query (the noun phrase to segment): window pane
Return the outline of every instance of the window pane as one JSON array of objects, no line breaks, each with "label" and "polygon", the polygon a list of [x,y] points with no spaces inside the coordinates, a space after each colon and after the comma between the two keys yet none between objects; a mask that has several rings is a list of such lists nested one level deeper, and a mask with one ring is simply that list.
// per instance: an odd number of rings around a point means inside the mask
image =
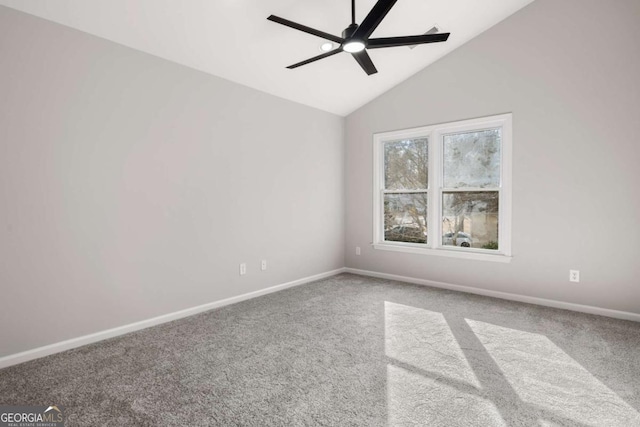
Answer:
[{"label": "window pane", "polygon": [[385,194],[384,199],[384,230],[385,240],[390,241],[397,241],[415,243],[427,243],[427,193],[415,193],[413,194]]},{"label": "window pane", "polygon": [[499,192],[443,192],[443,230],[442,245],[478,248],[498,250],[498,229],[499,207]]},{"label": "window pane", "polygon": [[479,131],[445,135],[443,140],[444,170],[444,188],[479,187],[498,187],[500,183],[500,160],[501,128]]},{"label": "window pane", "polygon": [[412,190],[423,189],[427,189],[428,171],[428,138],[418,138],[416,139],[395,141],[384,143],[384,160],[385,182],[385,189],[390,190],[403,190],[408,189]]}]

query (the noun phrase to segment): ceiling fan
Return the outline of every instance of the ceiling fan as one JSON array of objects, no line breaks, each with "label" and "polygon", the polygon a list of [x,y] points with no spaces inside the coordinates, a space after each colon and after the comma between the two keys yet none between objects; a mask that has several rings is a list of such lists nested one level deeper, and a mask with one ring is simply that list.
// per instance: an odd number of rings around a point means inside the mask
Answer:
[{"label": "ceiling fan", "polygon": [[339,53],[345,51],[351,54],[368,75],[378,73],[376,68],[368,54],[366,49],[372,49],[415,45],[428,43],[445,42],[451,33],[443,33],[408,36],[377,38],[369,38],[394,5],[397,0],[379,0],[359,26],[355,21],[355,0],[351,0],[352,23],[342,32],[342,37],[337,36],[302,25],[274,15],[271,15],[266,19],[339,44],[337,48],[322,54],[289,66],[288,69],[293,69]]}]

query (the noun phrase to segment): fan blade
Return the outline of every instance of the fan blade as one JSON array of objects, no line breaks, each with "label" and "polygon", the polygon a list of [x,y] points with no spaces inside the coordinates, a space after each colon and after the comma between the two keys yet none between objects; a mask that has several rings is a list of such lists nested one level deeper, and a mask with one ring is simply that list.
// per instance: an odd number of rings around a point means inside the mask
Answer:
[{"label": "fan blade", "polygon": [[390,10],[395,4],[397,0],[379,0],[374,6],[353,35],[353,38],[364,40],[368,38],[378,26]]},{"label": "fan blade", "polygon": [[413,45],[439,42],[443,42],[447,40],[450,34],[451,33],[441,33],[437,34],[434,34],[411,36],[380,38],[369,39],[367,45],[367,49],[371,49]]},{"label": "fan blade", "polygon": [[286,67],[286,68],[291,69],[292,69],[311,63],[316,61],[336,54],[341,52],[343,48],[338,48],[333,50],[314,57]]},{"label": "fan blade", "polygon": [[311,34],[324,39],[332,41],[336,43],[341,44],[345,41],[343,38],[326,33],[303,25],[288,20],[283,18],[278,17],[274,15],[270,15],[267,19],[274,22],[290,27],[306,33]]},{"label": "fan blade", "polygon": [[377,70],[365,49],[359,52],[353,53],[351,54],[359,64],[368,75],[377,73]]}]

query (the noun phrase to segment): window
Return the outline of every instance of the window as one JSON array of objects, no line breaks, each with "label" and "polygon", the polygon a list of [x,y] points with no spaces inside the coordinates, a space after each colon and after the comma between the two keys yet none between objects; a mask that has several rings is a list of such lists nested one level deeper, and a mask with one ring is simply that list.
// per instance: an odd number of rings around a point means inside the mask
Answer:
[{"label": "window", "polygon": [[379,249],[490,260],[505,261],[510,260],[511,170],[511,114],[404,130],[374,134],[374,248]]}]

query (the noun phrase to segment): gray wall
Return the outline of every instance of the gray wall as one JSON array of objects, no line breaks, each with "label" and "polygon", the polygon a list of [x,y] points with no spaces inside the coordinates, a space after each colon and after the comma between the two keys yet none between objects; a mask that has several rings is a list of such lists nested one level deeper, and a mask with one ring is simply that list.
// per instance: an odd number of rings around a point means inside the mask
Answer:
[{"label": "gray wall", "polygon": [[[10,354],[264,288],[344,266],[343,119],[217,78],[0,6],[0,356]],[[237,264],[246,260],[249,274],[240,278]],[[268,259],[268,271],[259,271],[259,260]]]},{"label": "gray wall", "polygon": [[[625,311],[640,313],[640,152],[640,21],[640,1],[628,0],[606,2],[599,0],[538,0],[346,118],[346,179],[347,211],[346,262],[349,267]],[[372,239],[372,133],[491,115],[513,112],[513,261],[507,264],[380,251],[368,246]],[[581,270],[581,283],[568,282],[569,269]],[[355,245],[363,248],[362,256],[355,256]]]}]

